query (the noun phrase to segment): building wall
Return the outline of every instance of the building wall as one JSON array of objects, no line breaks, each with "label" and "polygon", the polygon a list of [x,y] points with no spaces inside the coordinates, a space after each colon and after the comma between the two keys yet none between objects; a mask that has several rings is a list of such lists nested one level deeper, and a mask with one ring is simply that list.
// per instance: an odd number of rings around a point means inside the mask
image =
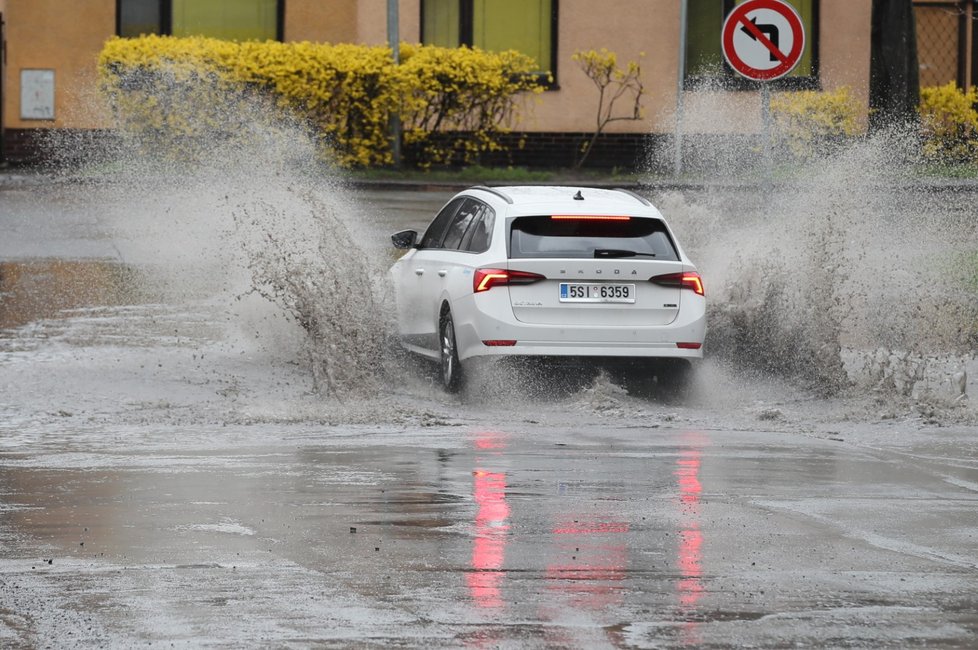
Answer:
[{"label": "building wall", "polygon": [[[373,45],[379,45],[387,43],[387,0],[359,0],[356,38],[353,42]],[[420,42],[420,0],[400,0],[398,8],[400,40],[404,42]]]},{"label": "building wall", "polygon": [[[558,78],[560,90],[544,93],[539,104],[521,126],[530,131],[594,131],[598,90],[571,59],[575,50],[606,47],[616,53],[620,64],[634,59],[641,63],[645,90],[642,103],[644,120],[612,123],[607,131],[625,133],[669,133],[675,129],[680,16],[678,0],[616,0],[613,11],[594,12],[590,0],[561,0],[559,21]],[[820,0],[819,60],[822,89],[829,90],[849,85],[860,104],[868,106],[871,3],[848,0]],[[755,132],[760,129],[760,98],[757,92],[688,90],[684,94],[684,125],[687,130],[704,133],[736,133]]]},{"label": "building wall", "polygon": [[[115,32],[115,0],[77,0],[67,4],[62,0],[7,0],[4,15],[7,44],[4,96],[4,119],[6,128],[48,128],[53,127],[96,128],[106,126],[104,117],[93,103],[97,57],[106,38]],[[20,115],[21,73],[22,69],[51,69],[55,71],[55,120],[22,120]]]},{"label": "building wall", "polygon": [[351,41],[350,36],[357,33],[358,4],[357,0],[328,0],[328,11],[323,10],[324,4],[323,0],[286,0],[285,8],[284,33],[285,40],[338,43]]},{"label": "building wall", "polygon": [[[644,90],[642,120],[613,122],[606,131],[621,134],[673,133],[675,126],[679,32],[679,0],[607,0],[598,12],[594,0],[560,0],[557,40],[557,89],[529,98],[517,130],[542,133],[594,131],[598,91],[573,60],[574,51],[606,47],[616,53],[620,62],[641,61]],[[7,60],[3,98],[3,124],[9,131],[56,127],[95,129],[111,126],[104,110],[95,99],[95,62],[104,41],[115,33],[116,0],[0,0],[7,26]],[[820,0],[819,60],[821,85],[829,90],[848,85],[863,105],[868,105],[871,1],[867,0]],[[286,41],[316,41],[385,44],[388,0],[286,0],[284,32]],[[685,90],[685,131],[693,133],[756,133],[760,127],[759,93],[744,91],[716,92]],[[55,70],[55,118],[52,122],[20,119],[20,71],[29,67]],[[420,41],[420,0],[399,0],[401,41]],[[621,104],[622,111],[631,112],[628,104]]]}]

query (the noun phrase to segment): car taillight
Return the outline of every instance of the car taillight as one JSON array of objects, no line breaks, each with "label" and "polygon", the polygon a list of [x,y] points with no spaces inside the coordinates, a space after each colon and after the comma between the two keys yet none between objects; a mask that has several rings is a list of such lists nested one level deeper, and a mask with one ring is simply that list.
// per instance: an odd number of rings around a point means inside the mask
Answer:
[{"label": "car taillight", "polygon": [[521,271],[489,268],[487,269],[477,269],[474,274],[473,289],[475,293],[486,291],[496,286],[531,284],[547,278],[543,275]]},{"label": "car taillight", "polygon": [[695,272],[682,272],[655,276],[649,279],[652,282],[662,286],[677,287],[691,290],[698,295],[705,296],[705,291],[701,276]]}]

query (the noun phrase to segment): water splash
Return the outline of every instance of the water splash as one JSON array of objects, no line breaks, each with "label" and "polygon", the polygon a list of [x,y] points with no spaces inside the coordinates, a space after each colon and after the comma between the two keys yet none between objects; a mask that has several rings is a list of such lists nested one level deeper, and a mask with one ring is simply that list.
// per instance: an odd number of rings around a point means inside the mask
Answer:
[{"label": "water splash", "polygon": [[[207,80],[160,74],[154,77],[150,94],[182,98],[181,131],[148,128],[145,122],[122,119],[117,138],[87,148],[61,134],[53,134],[47,146],[74,180],[82,177],[103,200],[102,216],[123,261],[154,265],[157,279],[182,290],[184,297],[219,294],[226,303],[229,317],[241,327],[241,343],[260,337],[268,349],[281,339],[280,355],[294,353],[296,327],[304,332],[300,346],[305,352],[317,392],[341,399],[376,393],[383,368],[383,347],[389,328],[381,285],[379,241],[364,223],[364,214],[345,189],[341,173],[331,166],[311,130],[258,93],[216,93]],[[187,110],[192,98],[206,96],[209,104],[200,111]],[[113,111],[124,119],[124,107],[114,106]]]},{"label": "water splash", "polygon": [[962,404],[960,389],[949,390],[949,378],[973,362],[978,344],[978,288],[973,281],[978,239],[967,199],[947,200],[949,188],[916,177],[915,141],[906,130],[896,129],[861,140],[796,169],[794,180],[780,182],[765,190],[761,182],[748,182],[742,187],[716,187],[699,195],[668,192],[657,200],[704,275],[710,292],[709,350],[731,365],[789,378],[823,395],[858,394]]}]

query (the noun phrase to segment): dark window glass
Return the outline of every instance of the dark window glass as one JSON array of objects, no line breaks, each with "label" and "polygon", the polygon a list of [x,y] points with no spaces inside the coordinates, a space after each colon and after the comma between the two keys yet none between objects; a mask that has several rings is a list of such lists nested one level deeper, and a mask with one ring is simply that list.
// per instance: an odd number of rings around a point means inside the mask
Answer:
[{"label": "dark window glass", "polygon": [[163,9],[161,0],[120,0],[118,4],[118,35],[125,37],[135,37],[148,34],[165,34],[163,27]]},{"label": "dark window glass", "polygon": [[578,219],[556,220],[549,216],[534,216],[516,218],[511,225],[510,258],[593,258],[598,257],[643,258],[675,261],[679,259],[677,252],[663,224],[659,219],[634,217],[624,221]]},{"label": "dark window glass", "polygon": [[462,205],[451,224],[444,239],[442,247],[446,249],[459,249],[463,238],[472,223],[481,211],[481,203],[472,199],[467,199]]},{"label": "dark window glass", "polygon": [[440,248],[446,231],[456,212],[465,200],[464,198],[459,198],[450,202],[442,209],[429,226],[424,235],[421,241],[420,248]]},{"label": "dark window glass", "polygon": [[468,229],[462,242],[460,249],[475,253],[481,253],[487,251],[491,242],[491,236],[494,223],[494,212],[490,207],[483,205],[483,209],[481,213]]},{"label": "dark window glass", "polygon": [[[708,83],[712,80],[735,80],[749,83],[731,70],[723,59],[721,44],[722,27],[726,16],[744,0],[688,0],[686,62],[686,79],[689,84]],[[794,70],[785,77],[773,82],[781,87],[817,87],[817,18],[818,0],[784,0],[797,11],[805,28],[806,44],[799,63]]]},{"label": "dark window glass", "polygon": [[533,58],[538,63],[540,74],[555,74],[555,56],[554,39],[556,16],[556,0],[422,0],[422,39],[423,43],[455,48],[461,45],[475,46],[490,51],[516,50]]}]

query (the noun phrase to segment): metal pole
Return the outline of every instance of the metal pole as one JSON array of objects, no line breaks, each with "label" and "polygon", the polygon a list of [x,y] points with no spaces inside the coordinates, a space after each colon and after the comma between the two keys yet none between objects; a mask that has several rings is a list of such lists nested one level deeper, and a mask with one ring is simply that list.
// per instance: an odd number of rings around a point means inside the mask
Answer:
[{"label": "metal pole", "polygon": [[688,0],[680,0],[680,14],[677,89],[674,147],[674,174],[677,178],[681,175],[683,167],[682,161],[683,151],[684,88],[684,82],[686,63],[687,22],[688,12]]},{"label": "metal pole", "polygon": [[769,186],[772,182],[773,166],[772,138],[771,131],[770,87],[768,83],[761,83],[761,90],[762,112],[762,134],[765,183]]},{"label": "metal pole", "polygon": [[[394,65],[400,64],[399,41],[399,0],[387,0],[387,30],[388,42],[393,54]],[[395,167],[401,167],[401,125],[398,113],[393,113],[390,118],[390,122],[393,163]]]}]

